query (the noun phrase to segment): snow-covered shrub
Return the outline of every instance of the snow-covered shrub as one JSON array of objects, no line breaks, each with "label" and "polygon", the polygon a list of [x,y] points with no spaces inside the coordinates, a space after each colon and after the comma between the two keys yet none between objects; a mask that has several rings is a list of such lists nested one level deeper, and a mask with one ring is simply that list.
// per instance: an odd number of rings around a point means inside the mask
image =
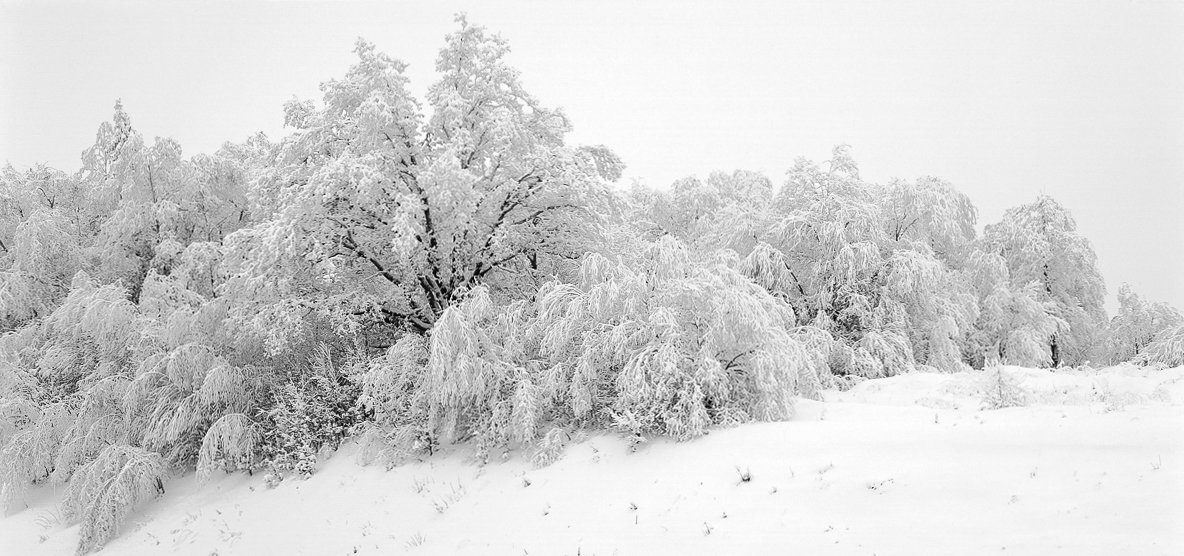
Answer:
[{"label": "snow-covered shrub", "polygon": [[495,305],[487,289],[480,287],[471,291],[465,300],[445,310],[427,338],[411,333],[403,336],[381,357],[372,361],[362,379],[363,388],[362,405],[374,414],[377,423],[386,429],[386,435],[397,460],[418,452],[432,452],[438,443],[469,438],[475,438],[479,458],[484,459],[495,446],[511,441],[528,442],[536,438],[541,416],[536,410],[539,404],[537,392],[538,366],[527,362],[527,306],[523,302],[501,307]]},{"label": "snow-covered shrub", "polygon": [[[470,435],[480,435],[479,441],[494,442],[494,438],[508,437],[516,432],[511,426],[515,393],[522,381],[531,381],[528,370],[520,367],[522,357],[516,340],[526,328],[520,320],[521,304],[511,307],[497,307],[486,288],[476,288],[465,301],[450,308],[444,312],[429,335],[427,367],[418,394],[421,411],[425,412],[427,431],[441,442],[447,442]],[[534,422],[517,428],[518,440],[530,440],[534,434]]]},{"label": "snow-covered shrub", "polygon": [[124,426],[119,409],[127,369],[133,360],[139,329],[135,307],[125,299],[125,291],[118,287],[97,285],[82,271],[74,276],[69,293],[58,307],[43,318],[3,337],[4,352],[0,366],[5,382],[0,394],[7,418],[0,428],[12,432],[0,435],[0,497],[8,505],[30,485],[52,477],[59,482],[65,482],[77,467],[93,459],[105,445],[123,438]]},{"label": "snow-covered shrub", "polygon": [[358,424],[354,438],[358,446],[358,450],[355,457],[358,464],[365,466],[376,464],[380,464],[389,470],[400,463],[405,455],[396,453],[396,447],[388,436],[387,428],[372,421],[365,421]]},{"label": "snow-covered shrub", "polygon": [[674,238],[664,238],[626,260],[614,261],[592,253],[583,258],[577,283],[549,282],[540,289],[533,304],[511,303],[498,306],[485,288],[475,288],[464,301],[447,309],[427,337],[406,334],[363,374],[361,403],[371,411],[398,455],[432,451],[436,443],[475,438],[480,459],[496,446],[533,444],[546,462],[554,459],[564,427],[617,429],[636,436],[663,435],[685,440],[703,434],[709,426],[788,418],[792,413],[795,394],[817,396],[829,374],[824,359],[812,358],[804,347],[807,333],[795,327],[792,308],[738,272],[734,255],[699,260]]},{"label": "snow-covered shrub", "polygon": [[986,409],[999,409],[1022,406],[1028,404],[1028,397],[1015,376],[1009,373],[1001,366],[994,366],[983,371],[980,379],[983,404]]},{"label": "snow-covered shrub", "polygon": [[1184,315],[1166,303],[1145,301],[1127,284],[1123,284],[1118,291],[1119,311],[1109,322],[1107,338],[1106,355],[1108,362],[1117,363],[1129,361],[1172,366],[1184,364]]},{"label": "snow-covered shrub", "polygon": [[314,407],[303,391],[294,384],[289,384],[277,391],[274,405],[267,415],[269,421],[264,433],[264,458],[271,471],[269,482],[273,483],[292,473],[305,477],[311,476],[316,468],[319,433],[330,422],[323,407]]},{"label": "snow-covered shrub", "polygon": [[537,467],[544,467],[553,463],[561,457],[566,446],[571,439],[570,434],[564,429],[556,426],[546,433],[538,442],[532,458],[532,463]]},{"label": "snow-covered shrub", "polygon": [[245,470],[250,471],[255,468],[257,456],[260,450],[261,437],[260,426],[249,417],[241,413],[234,413],[223,416],[208,429],[202,441],[196,466],[196,471],[199,481],[204,482],[209,479],[214,470],[221,468],[228,471]]},{"label": "snow-covered shrub", "polygon": [[[33,426],[41,415],[41,411],[37,404],[30,400],[8,392],[5,397],[0,397],[0,446],[4,445],[16,434]],[[13,369],[0,367],[0,372],[14,372]]]},{"label": "snow-covered shrub", "polygon": [[583,260],[579,284],[548,283],[538,293],[538,315],[532,326],[539,339],[539,351],[545,371],[539,382],[548,418],[603,425],[615,422],[642,434],[659,434],[685,440],[702,434],[710,424],[787,418],[793,412],[793,398],[804,384],[817,385],[820,367],[812,364],[801,343],[789,332],[795,320],[792,309],[723,261],[697,260],[677,240],[667,237],[652,245],[628,264],[591,254]]},{"label": "snow-covered shrub", "polygon": [[131,446],[115,444],[105,448],[96,459],[85,465],[76,472],[64,494],[62,504],[63,516],[69,521],[81,521],[78,554],[83,554],[101,546],[118,532],[120,526],[136,506],[164,492],[165,464],[160,454]]},{"label": "snow-covered shrub", "polygon": [[[274,391],[271,406],[264,414],[265,418],[261,424],[261,437],[256,441],[253,430],[241,419],[233,422],[239,429],[234,436],[239,443],[258,442],[262,455],[263,463],[269,470],[269,482],[275,483],[292,474],[307,477],[313,474],[321,449],[336,449],[342,440],[352,433],[361,416],[357,402],[361,389],[353,380],[338,371],[331,360],[328,348],[323,345],[318,348],[312,367],[313,375],[297,382],[287,382]],[[245,446],[237,452],[245,454]]]},{"label": "snow-covered shrub", "polygon": [[[392,448],[403,455],[419,451],[425,444],[430,448],[425,419],[420,417],[415,410],[416,395],[422,384],[428,357],[427,339],[419,334],[409,333],[403,336],[380,357],[370,360],[366,371],[360,377],[362,390],[358,402],[367,411],[371,413],[377,426],[368,428],[363,436],[365,453],[370,453],[365,448],[374,448],[374,456],[362,456],[368,459],[380,458],[390,460],[399,460],[399,456],[389,457],[385,454]],[[390,443],[378,440],[380,436],[391,441]]]},{"label": "snow-covered shrub", "polygon": [[51,477],[54,469],[54,462],[67,431],[76,416],[72,404],[63,401],[54,403],[38,408],[34,420],[10,438],[0,451],[0,508],[10,509],[31,485],[43,482]]},{"label": "snow-covered shrub", "polygon": [[241,370],[230,366],[212,347],[195,344],[186,344],[168,352],[155,354],[144,360],[137,374],[128,387],[124,400],[124,409],[133,443],[160,452],[171,465],[189,465],[196,461],[203,437],[211,424],[225,414],[246,412],[252,404],[245,375]]},{"label": "snow-covered shrub", "polygon": [[66,483],[79,467],[92,460],[108,445],[125,442],[126,436],[126,424],[123,418],[122,404],[128,385],[128,379],[120,375],[112,375],[98,381],[79,395],[81,399],[73,414],[73,421],[66,430],[54,462],[53,481],[58,484]]},{"label": "snow-covered shrub", "polygon": [[73,224],[63,211],[42,209],[33,212],[16,227],[12,244],[4,249],[5,255],[11,255],[11,265],[0,272],[0,332],[25,324],[32,317],[51,312],[71,290],[71,279],[80,268],[78,240]]},{"label": "snow-covered shrub", "polygon": [[1168,367],[1172,367],[1184,365],[1184,325],[1162,330],[1147,347],[1141,359],[1151,364],[1159,364]]}]

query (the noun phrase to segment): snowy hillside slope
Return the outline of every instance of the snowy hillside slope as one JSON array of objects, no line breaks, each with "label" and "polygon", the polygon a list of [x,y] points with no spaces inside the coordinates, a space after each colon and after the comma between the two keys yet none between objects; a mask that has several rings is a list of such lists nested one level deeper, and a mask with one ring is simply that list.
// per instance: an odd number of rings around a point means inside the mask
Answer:
[{"label": "snowy hillside slope", "polygon": [[[169,482],[165,496],[141,509],[99,555],[396,554],[616,555],[620,554],[1183,554],[1184,542],[1184,367],[1166,370],[1118,366],[1100,371],[1058,371],[1006,368],[1004,376],[1020,388],[1025,406],[983,410],[984,374],[914,374],[866,381],[847,392],[827,392],[823,402],[800,400],[794,420],[717,430],[693,442],[650,441],[631,453],[628,441],[612,435],[591,435],[575,439],[558,462],[538,470],[519,454],[478,467],[466,447],[393,469],[358,466],[347,445],[307,481],[290,480],[268,490],[260,476],[225,475],[199,489],[192,475]],[[42,488],[27,501],[27,508],[0,520],[0,554],[72,555],[78,526],[62,527],[55,517],[54,493]]]}]

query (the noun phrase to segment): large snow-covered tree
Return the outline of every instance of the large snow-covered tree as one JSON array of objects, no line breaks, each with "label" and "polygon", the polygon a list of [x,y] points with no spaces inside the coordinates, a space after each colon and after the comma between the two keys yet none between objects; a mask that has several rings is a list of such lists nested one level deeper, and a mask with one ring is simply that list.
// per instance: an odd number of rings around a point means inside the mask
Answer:
[{"label": "large snow-covered tree", "polygon": [[448,36],[435,66],[441,77],[427,93],[430,118],[409,91],[405,64],[377,51],[370,42],[357,43],[358,61],[343,78],[322,84],[323,103],[293,101],[286,106],[286,121],[296,132],[279,143],[272,160],[261,170],[251,189],[252,205],[271,208],[264,222],[235,234],[229,241],[234,258],[232,287],[253,298],[242,307],[255,316],[317,312],[347,327],[369,322],[428,330],[458,295],[480,283],[490,283],[501,293],[536,287],[541,277],[561,271],[564,260],[573,260],[595,245],[597,206],[607,199],[605,179],[619,177],[620,161],[604,147],[574,148],[563,143],[570,126],[562,112],[544,107],[523,88],[517,72],[506,64],[507,43],[459,17],[460,29]]},{"label": "large snow-covered tree", "polygon": [[1091,350],[1099,340],[1105,316],[1103,305],[1105,285],[1097,265],[1097,258],[1088,240],[1077,232],[1076,222],[1066,209],[1050,197],[1041,196],[1034,202],[1007,210],[1001,222],[985,227],[983,249],[1001,255],[1006,262],[1012,284],[1021,287],[1033,282],[1037,284],[1040,303],[1048,302],[1049,315],[1063,324],[1046,339],[1052,366],[1081,363],[1089,359]]}]

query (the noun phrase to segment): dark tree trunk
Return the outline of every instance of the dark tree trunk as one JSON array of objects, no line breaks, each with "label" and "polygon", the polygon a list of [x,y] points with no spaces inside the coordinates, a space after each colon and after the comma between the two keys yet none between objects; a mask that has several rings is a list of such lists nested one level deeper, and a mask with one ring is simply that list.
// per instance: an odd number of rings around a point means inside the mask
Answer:
[{"label": "dark tree trunk", "polygon": [[1060,366],[1060,350],[1057,342],[1057,338],[1054,336],[1050,342],[1050,346],[1052,361],[1052,366],[1055,368]]}]

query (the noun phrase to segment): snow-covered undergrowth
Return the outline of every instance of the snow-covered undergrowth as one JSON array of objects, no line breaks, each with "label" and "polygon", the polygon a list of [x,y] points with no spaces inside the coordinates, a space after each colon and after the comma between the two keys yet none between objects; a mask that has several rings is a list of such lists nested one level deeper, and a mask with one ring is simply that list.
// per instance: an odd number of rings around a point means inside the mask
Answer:
[{"label": "snow-covered undergrowth", "polygon": [[[996,378],[986,373],[937,374],[917,373],[867,381],[846,392],[826,391],[823,401],[799,400],[797,415],[789,421],[718,429],[692,442],[650,441],[631,451],[629,441],[610,434],[573,438],[558,462],[539,469],[520,453],[477,466],[467,444],[391,470],[357,465],[352,444],[325,461],[311,479],[287,481],[269,490],[260,476],[218,476],[200,489],[193,475],[169,482],[167,494],[139,510],[99,554],[326,554],[920,554],[1184,554],[1184,390],[1184,367],[1166,370],[1132,367],[1058,372],[1007,367],[1001,379],[1021,395],[1017,406],[986,410]],[[15,512],[0,521],[0,554],[72,554],[79,526],[64,527],[55,503],[60,492],[33,490]]]}]

